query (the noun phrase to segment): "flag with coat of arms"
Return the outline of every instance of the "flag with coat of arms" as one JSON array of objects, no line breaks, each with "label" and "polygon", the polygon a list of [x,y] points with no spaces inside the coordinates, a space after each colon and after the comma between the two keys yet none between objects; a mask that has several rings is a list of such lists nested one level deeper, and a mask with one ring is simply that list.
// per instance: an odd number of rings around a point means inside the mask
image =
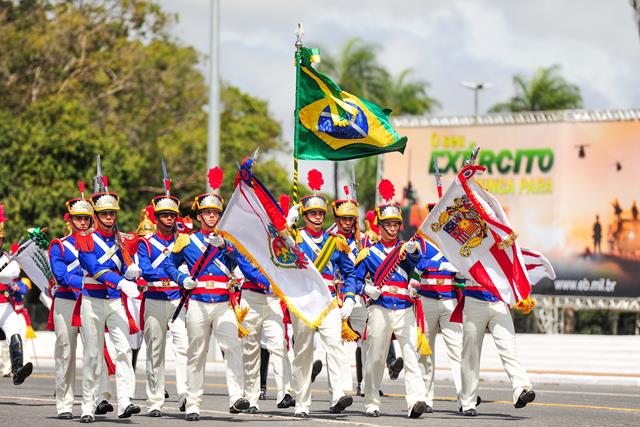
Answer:
[{"label": "flag with coat of arms", "polygon": [[[332,309],[336,303],[319,272],[300,249],[295,244],[287,229],[284,213],[269,191],[252,173],[253,159],[247,159],[241,166],[235,189],[228,203],[223,216],[217,227],[222,236],[233,244],[240,253],[252,263],[266,278],[269,282],[272,292],[284,301],[291,312],[311,327],[318,327],[326,313]],[[289,247],[286,242],[288,237],[293,247]]]},{"label": "flag with coat of arms", "polygon": [[431,211],[419,229],[419,233],[422,237],[434,242],[447,259],[468,279],[472,279],[507,304],[534,304],[529,298],[532,283],[528,272],[525,258],[516,240],[516,234],[512,229],[499,202],[473,178],[487,170],[484,166],[470,165],[461,169],[444,195]]},{"label": "flag with coat of arms", "polygon": [[302,47],[296,54],[297,75],[296,82],[296,96],[294,158],[305,160],[348,160],[395,151],[404,152],[408,138],[399,136],[392,126],[388,117],[390,110],[382,109],[369,101],[344,91],[328,77],[312,68],[312,62],[320,62],[319,50]]}]

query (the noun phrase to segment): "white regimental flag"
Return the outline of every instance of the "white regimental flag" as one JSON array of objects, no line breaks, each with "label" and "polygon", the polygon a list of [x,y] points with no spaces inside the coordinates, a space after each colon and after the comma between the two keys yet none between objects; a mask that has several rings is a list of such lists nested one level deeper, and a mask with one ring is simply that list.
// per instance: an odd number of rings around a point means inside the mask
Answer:
[{"label": "white regimental flag", "polygon": [[531,291],[531,282],[525,264],[523,255],[516,240],[516,235],[513,231],[499,202],[477,182],[473,178],[483,172],[486,168],[479,166],[465,166],[458,174],[441,199],[431,211],[419,229],[419,234],[435,243],[448,260],[465,276],[484,286],[488,290],[508,304],[513,304],[527,299]]},{"label": "white regimental flag", "polygon": [[50,309],[51,303],[49,292],[49,286],[52,281],[52,274],[49,263],[48,252],[31,239],[29,239],[21,245],[17,252],[16,261],[29,278],[40,290],[40,300]]},{"label": "white regimental flag", "polygon": [[235,246],[268,280],[274,293],[285,301],[291,313],[297,316],[311,327],[316,327],[335,303],[319,272],[300,248],[288,248],[282,235],[286,232],[286,222],[282,212],[270,193],[255,177],[248,166],[242,165],[240,178],[217,227],[221,234]]}]

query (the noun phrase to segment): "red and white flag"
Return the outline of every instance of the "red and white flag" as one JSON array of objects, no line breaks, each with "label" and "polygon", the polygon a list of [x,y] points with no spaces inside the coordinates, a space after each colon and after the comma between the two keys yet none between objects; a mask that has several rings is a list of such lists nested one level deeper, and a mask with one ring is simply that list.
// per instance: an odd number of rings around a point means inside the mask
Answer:
[{"label": "red and white flag", "polygon": [[526,266],[531,284],[535,285],[544,278],[548,278],[555,281],[556,275],[552,265],[546,257],[541,253],[532,249],[521,248],[521,251],[524,257],[525,265]]},{"label": "red and white flag", "polygon": [[419,229],[420,235],[434,242],[447,259],[467,277],[472,279],[505,302],[512,305],[527,298],[531,291],[531,283],[522,253],[516,241],[516,235],[513,231],[499,202],[477,182],[473,178],[485,171],[485,167],[473,165],[462,168],[444,195],[431,211]]}]

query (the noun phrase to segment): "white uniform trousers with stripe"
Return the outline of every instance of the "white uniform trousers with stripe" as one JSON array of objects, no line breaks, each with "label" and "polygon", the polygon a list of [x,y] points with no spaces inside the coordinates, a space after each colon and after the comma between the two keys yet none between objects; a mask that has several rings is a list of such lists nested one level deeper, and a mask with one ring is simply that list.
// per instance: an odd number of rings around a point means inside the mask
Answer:
[{"label": "white uniform trousers with stripe", "polygon": [[[76,301],[59,298],[55,301],[53,318],[56,340],[54,350],[54,359],[56,374],[55,386],[56,408],[58,414],[72,411],[74,400],[76,373],[76,353],[79,328],[71,325],[73,313]],[[100,379],[98,395],[96,401],[98,403],[103,400],[110,400],[111,394],[107,368],[103,358],[103,370]]]},{"label": "white uniform trousers with stripe", "polygon": [[437,299],[421,296],[421,300],[426,323],[429,343],[432,353],[430,356],[420,356],[419,359],[423,377],[427,392],[427,404],[433,407],[434,392],[435,384],[435,342],[437,334],[441,333],[444,341],[451,371],[452,377],[458,400],[460,400],[461,388],[461,363],[462,341],[462,324],[449,321],[451,314],[456,306],[457,302],[456,298]]},{"label": "white uniform trousers with stripe", "polygon": [[366,356],[364,363],[364,381],[365,407],[367,412],[380,411],[380,401],[379,390],[386,367],[386,362],[392,333],[396,336],[404,362],[406,400],[409,411],[417,401],[426,401],[426,390],[419,366],[417,348],[417,336],[416,319],[413,307],[402,309],[388,309],[378,305],[370,305],[368,309],[369,313],[368,317],[367,334],[363,349]]},{"label": "white uniform trousers with stripe", "polygon": [[199,413],[202,399],[204,384],[206,359],[212,332],[215,334],[216,340],[224,354],[224,359],[230,406],[238,399],[242,397],[244,377],[244,373],[241,341],[238,335],[237,319],[228,302],[214,303],[207,303],[191,299],[189,305],[186,316],[186,325],[189,343],[187,354],[187,396],[186,413]]},{"label": "white uniform trousers with stripe", "polygon": [[243,323],[244,327],[248,329],[249,335],[243,339],[243,353],[245,369],[244,383],[245,397],[251,405],[259,408],[258,401],[260,393],[260,348],[261,340],[270,354],[270,362],[273,368],[277,391],[276,402],[280,402],[287,393],[291,395],[290,384],[290,373],[285,370],[287,351],[283,318],[283,313],[279,298],[271,295],[267,295],[249,290],[242,290],[242,299],[249,305],[249,311]]},{"label": "white uniform trousers with stripe", "polygon": [[165,359],[167,336],[167,331],[171,332],[173,350],[175,355],[176,375],[176,387],[179,405],[186,398],[187,358],[188,343],[184,308],[174,322],[171,322],[173,315],[179,304],[180,299],[168,301],[164,300],[146,299],[144,314],[144,341],[146,345],[146,385],[147,403],[150,412],[154,410],[162,410],[164,402],[165,378]]},{"label": "white uniform trousers with stripe", "polygon": [[466,297],[464,309],[462,363],[462,404],[463,410],[475,408],[479,382],[480,360],[483,341],[487,327],[493,337],[496,348],[500,356],[503,365],[512,384],[514,405],[522,391],[531,389],[532,387],[526,371],[520,362],[517,355],[515,331],[509,307],[506,303],[500,301],[492,302],[480,300],[472,297]]},{"label": "white uniform trousers with stripe", "polygon": [[97,400],[99,396],[99,386],[103,373],[106,368],[104,361],[104,345],[105,327],[109,328],[109,336],[115,352],[111,355],[116,367],[116,390],[118,402],[118,414],[122,414],[129,404],[135,385],[135,376],[131,362],[131,349],[129,341],[129,325],[125,309],[121,299],[104,299],[91,297],[83,295],[81,306],[81,318],[82,324],[81,331],[83,342],[83,384],[82,415],[94,415]]},{"label": "white uniform trousers with stripe", "polygon": [[328,312],[316,331],[310,327],[296,316],[291,314],[294,334],[293,386],[296,402],[295,413],[309,413],[311,404],[311,374],[314,357],[314,335],[318,334],[327,356],[326,368],[328,373],[330,406],[334,406],[344,394],[344,381],[342,377],[342,367],[344,355],[341,333],[341,319],[339,310],[336,306]]}]

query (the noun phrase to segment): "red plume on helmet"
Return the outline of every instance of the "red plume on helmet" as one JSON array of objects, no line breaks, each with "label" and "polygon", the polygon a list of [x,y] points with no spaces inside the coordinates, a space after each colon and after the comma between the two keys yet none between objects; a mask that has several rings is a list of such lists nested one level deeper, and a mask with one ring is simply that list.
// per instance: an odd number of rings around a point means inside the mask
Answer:
[{"label": "red plume on helmet", "polygon": [[395,189],[393,184],[387,179],[382,179],[378,186],[378,190],[381,197],[388,203],[392,200],[395,195]]},{"label": "red plume on helmet", "polygon": [[323,175],[318,169],[313,169],[308,172],[307,179],[309,187],[316,192],[320,191],[324,183]]},{"label": "red plume on helmet", "polygon": [[155,214],[155,210],[153,206],[154,205],[147,205],[147,207],[145,209],[147,217],[153,224],[157,224],[157,220]]},{"label": "red plume on helmet", "polygon": [[84,199],[85,184],[84,181],[80,181],[78,182],[78,186],[81,196],[81,198]]},{"label": "red plume on helmet", "polygon": [[3,223],[7,221],[7,220],[4,213],[4,208],[3,204],[0,204],[0,223]]},{"label": "red plume on helmet", "polygon": [[208,173],[208,181],[212,191],[214,191],[220,188],[222,184],[224,175],[223,170],[219,166],[215,166],[210,169]]},{"label": "red plume on helmet", "polygon": [[282,211],[285,215],[288,213],[290,204],[290,197],[286,194],[282,194],[279,199],[279,204]]},{"label": "red plume on helmet", "polygon": [[379,234],[379,229],[377,224],[376,223],[376,215],[375,211],[371,210],[370,210],[366,212],[365,217],[365,222],[369,229],[373,230],[374,233]]}]

